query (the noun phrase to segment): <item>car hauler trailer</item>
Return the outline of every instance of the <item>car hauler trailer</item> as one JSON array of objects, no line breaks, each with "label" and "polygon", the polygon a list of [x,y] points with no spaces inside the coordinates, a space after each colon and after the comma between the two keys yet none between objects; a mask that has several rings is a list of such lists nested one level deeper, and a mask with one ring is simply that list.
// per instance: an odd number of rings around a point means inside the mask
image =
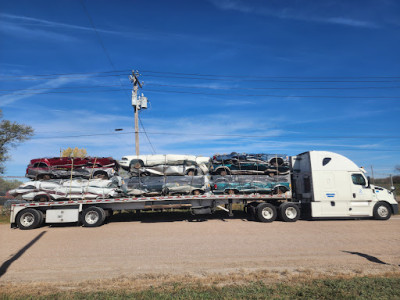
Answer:
[{"label": "car hauler trailer", "polygon": [[260,222],[272,222],[279,216],[282,221],[293,222],[299,219],[300,215],[310,218],[350,218],[373,217],[380,220],[388,220],[392,214],[398,213],[398,204],[395,199],[393,192],[370,184],[364,170],[345,157],[336,153],[323,151],[309,151],[290,158],[291,183],[292,187],[291,192],[279,194],[221,195],[212,194],[179,196],[124,198],[43,202],[31,202],[11,205],[10,227],[24,229],[33,229],[44,223],[79,223],[86,227],[94,227],[102,225],[106,218],[112,211],[157,209],[170,208],[189,208],[193,214],[209,214],[218,209],[226,210],[232,217],[232,204],[237,203],[244,204],[247,213]]}]

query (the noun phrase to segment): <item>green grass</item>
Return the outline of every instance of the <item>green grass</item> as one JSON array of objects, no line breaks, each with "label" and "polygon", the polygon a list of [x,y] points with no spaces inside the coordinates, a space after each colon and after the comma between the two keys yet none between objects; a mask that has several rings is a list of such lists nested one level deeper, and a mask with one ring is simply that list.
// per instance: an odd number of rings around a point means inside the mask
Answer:
[{"label": "green grass", "polygon": [[243,285],[235,285],[219,287],[214,285],[186,285],[183,283],[176,283],[168,284],[155,288],[150,288],[140,291],[120,290],[114,290],[90,292],[82,292],[66,291],[49,294],[23,295],[9,295],[4,289],[0,294],[0,299],[115,299],[400,299],[400,275],[393,275],[388,277],[361,277],[311,280],[305,281],[296,281],[293,283],[284,283],[266,284],[262,282],[254,282]]}]

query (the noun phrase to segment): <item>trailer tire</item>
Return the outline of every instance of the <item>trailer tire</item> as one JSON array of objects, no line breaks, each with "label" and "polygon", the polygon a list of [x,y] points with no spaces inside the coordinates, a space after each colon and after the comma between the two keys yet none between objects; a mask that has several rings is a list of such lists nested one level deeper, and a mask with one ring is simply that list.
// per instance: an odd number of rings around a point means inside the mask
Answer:
[{"label": "trailer tire", "polygon": [[258,221],[263,222],[273,222],[276,218],[277,216],[276,207],[269,203],[261,203],[257,205],[256,210],[256,216]]},{"label": "trailer tire", "polygon": [[96,227],[100,226],[104,223],[106,215],[104,210],[102,208],[94,206],[93,206],[86,208],[82,213],[81,217],[81,221],[84,227]]},{"label": "trailer tire", "polygon": [[391,217],[392,213],[391,208],[388,203],[384,202],[379,202],[375,204],[373,211],[373,215],[374,219],[379,220],[387,220]]},{"label": "trailer tire", "polygon": [[281,220],[285,222],[296,222],[300,217],[300,210],[298,206],[292,203],[284,203],[280,205],[278,210],[280,219]]},{"label": "trailer tire", "polygon": [[16,220],[17,226],[22,230],[27,230],[37,228],[40,224],[42,218],[40,213],[38,210],[31,208],[27,208],[18,213]]}]

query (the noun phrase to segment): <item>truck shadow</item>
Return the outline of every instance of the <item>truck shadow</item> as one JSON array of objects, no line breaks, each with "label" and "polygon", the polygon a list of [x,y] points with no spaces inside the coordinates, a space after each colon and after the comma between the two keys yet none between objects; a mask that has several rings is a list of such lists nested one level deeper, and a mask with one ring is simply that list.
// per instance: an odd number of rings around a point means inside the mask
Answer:
[{"label": "truck shadow", "polygon": [[11,264],[21,257],[24,253],[40,239],[46,232],[47,231],[43,231],[37,236],[22,248],[15,254],[9,259],[3,263],[0,267],[0,278],[6,273]]},{"label": "truck shadow", "polygon": [[346,251],[342,250],[342,252],[347,253],[354,255],[357,255],[361,257],[365,258],[369,261],[373,262],[374,263],[386,265],[392,265],[382,261],[376,257],[366,254],[358,252]]},{"label": "truck shadow", "polygon": [[205,221],[218,219],[224,222],[229,219],[240,219],[245,221],[249,220],[247,216],[243,211],[235,211],[233,217],[228,217],[227,213],[222,211],[218,211],[211,215],[193,215],[188,211],[184,211],[154,212],[148,211],[150,212],[142,212],[138,213],[130,212],[117,213],[108,218],[108,222],[112,223],[115,222],[132,222],[151,223],[174,222],[181,222],[185,221],[194,222],[205,222]]}]

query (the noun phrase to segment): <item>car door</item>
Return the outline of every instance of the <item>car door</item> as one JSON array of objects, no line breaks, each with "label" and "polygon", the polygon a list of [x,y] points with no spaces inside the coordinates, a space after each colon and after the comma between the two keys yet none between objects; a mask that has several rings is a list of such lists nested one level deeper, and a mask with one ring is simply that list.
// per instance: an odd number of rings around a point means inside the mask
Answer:
[{"label": "car door", "polygon": [[351,187],[351,194],[349,206],[350,215],[359,215],[361,216],[365,215],[369,215],[372,208],[373,191],[368,184],[368,181],[362,173],[353,172],[349,172],[350,181]]}]

